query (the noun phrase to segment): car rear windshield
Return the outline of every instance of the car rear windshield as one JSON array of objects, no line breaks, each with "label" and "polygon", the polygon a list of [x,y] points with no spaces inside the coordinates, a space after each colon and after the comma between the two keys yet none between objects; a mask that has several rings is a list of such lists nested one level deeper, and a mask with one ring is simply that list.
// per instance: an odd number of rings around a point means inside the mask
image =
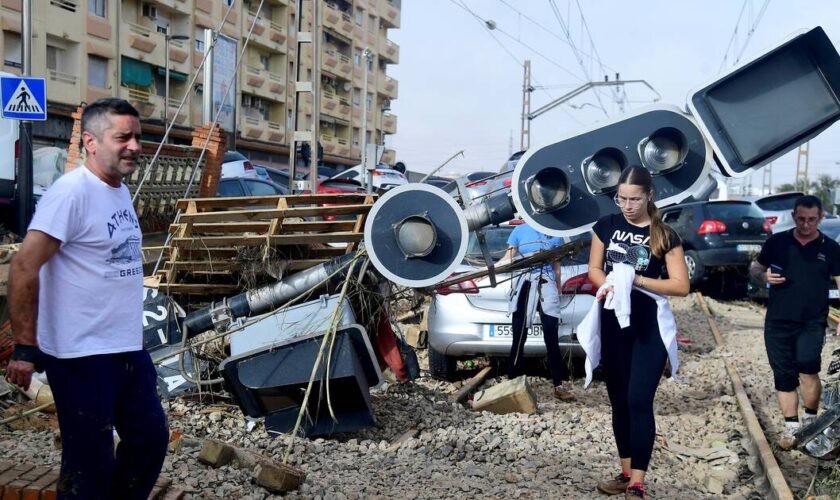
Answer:
[{"label": "car rear windshield", "polygon": [[705,206],[705,212],[707,217],[718,220],[737,220],[745,218],[764,218],[763,214],[753,203],[745,202],[719,202],[715,203],[710,203]]},{"label": "car rear windshield", "polygon": [[223,159],[224,163],[236,161],[240,161],[247,160],[245,156],[238,152],[234,151],[229,151],[224,154]]},{"label": "car rear windshield", "polygon": [[760,209],[767,211],[792,211],[796,200],[803,195],[800,193],[789,193],[765,198],[758,200],[755,202]]},{"label": "car rear windshield", "polygon": [[[490,227],[485,229],[484,233],[489,252],[494,262],[502,258],[508,247],[507,242],[510,235],[514,228],[511,226],[502,226],[498,227]],[[470,233],[470,237],[466,254],[465,260],[474,262],[483,260],[483,254],[474,233]]]}]

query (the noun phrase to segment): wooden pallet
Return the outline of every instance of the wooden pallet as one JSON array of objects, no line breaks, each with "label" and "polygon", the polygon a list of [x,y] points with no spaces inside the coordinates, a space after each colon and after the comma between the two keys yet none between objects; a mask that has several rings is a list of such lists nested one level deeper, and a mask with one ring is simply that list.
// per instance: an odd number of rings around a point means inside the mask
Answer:
[{"label": "wooden pallet", "polygon": [[[241,273],[246,270],[253,274],[254,262],[269,260],[274,264],[281,263],[286,273],[306,269],[355,250],[363,238],[364,221],[376,197],[370,194],[319,194],[280,196],[183,199],[176,203],[182,214],[169,228],[170,238],[164,250],[165,261],[151,282],[166,293],[207,296],[226,296],[242,290]],[[350,216],[352,220],[328,220],[334,216]]]}]

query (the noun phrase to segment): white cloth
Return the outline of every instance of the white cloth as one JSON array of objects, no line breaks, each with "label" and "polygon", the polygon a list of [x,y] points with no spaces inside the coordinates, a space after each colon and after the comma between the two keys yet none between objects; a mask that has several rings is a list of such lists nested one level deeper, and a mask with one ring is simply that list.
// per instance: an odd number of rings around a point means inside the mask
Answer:
[{"label": "white cloth", "polygon": [[508,311],[509,317],[516,311],[520,293],[525,282],[530,281],[531,285],[528,292],[528,298],[526,304],[526,328],[531,328],[537,309],[537,304],[539,303],[544,313],[559,319],[561,311],[560,300],[560,296],[557,288],[556,281],[543,275],[546,279],[545,283],[540,284],[540,275],[534,275],[526,272],[514,277],[510,292],[510,297]]},{"label": "white cloth", "polygon": [[633,283],[635,276],[635,271],[633,267],[627,264],[621,263],[617,263],[613,265],[613,270],[607,277],[605,286],[612,286],[613,290],[609,293],[604,305],[604,309],[614,310],[619,324],[621,328],[627,328],[630,324],[631,305],[630,296],[633,287]]},{"label": "white cloth", "polygon": [[40,276],[37,333],[40,350],[59,358],[72,358],[100,354],[134,351],[142,349],[143,301],[142,235],[127,186],[113,188],[101,180],[85,167],[80,167],[58,179],[39,202],[29,229],[44,232],[62,242],[57,253],[41,267]]},{"label": "white cloth", "polygon": [[[601,355],[601,321],[599,300],[594,301],[587,314],[578,326],[576,331],[578,340],[586,354],[584,387],[588,387],[592,380],[592,373],[599,364]],[[632,287],[632,277],[630,281],[631,286],[626,291],[626,304],[629,310],[631,288],[638,290],[654,299],[657,305],[657,320],[660,336],[667,351],[671,367],[672,376],[676,374],[679,366],[676,338],[676,322],[668,301],[667,297],[660,295],[639,287]],[[608,275],[608,281],[601,288],[614,286],[614,291],[608,295],[613,309],[620,311],[624,311],[624,305],[617,303],[624,301],[624,290],[619,290],[615,283],[624,283],[623,278],[619,280],[619,276],[614,277],[611,284],[609,278],[617,269]],[[629,326],[630,315],[628,311],[627,317]],[[607,308],[606,297],[604,307]],[[619,317],[616,311],[617,320]]]}]

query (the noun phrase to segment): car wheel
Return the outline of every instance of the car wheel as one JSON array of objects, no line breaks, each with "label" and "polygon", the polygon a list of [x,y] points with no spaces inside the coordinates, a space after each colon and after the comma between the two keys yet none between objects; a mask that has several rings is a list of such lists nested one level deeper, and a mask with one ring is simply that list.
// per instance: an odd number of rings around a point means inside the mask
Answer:
[{"label": "car wheel", "polygon": [[703,277],[705,272],[705,267],[697,251],[692,250],[687,250],[685,253],[685,260],[688,270],[689,281],[691,286],[695,286],[699,284]]},{"label": "car wheel", "polygon": [[457,359],[441,353],[430,347],[428,350],[429,358],[429,370],[432,377],[443,380],[448,381],[454,380]]}]

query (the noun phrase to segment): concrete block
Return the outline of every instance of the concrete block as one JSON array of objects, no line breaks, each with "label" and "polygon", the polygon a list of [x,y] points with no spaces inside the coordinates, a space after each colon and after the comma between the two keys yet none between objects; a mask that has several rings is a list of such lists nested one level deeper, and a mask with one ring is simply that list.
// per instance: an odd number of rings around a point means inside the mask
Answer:
[{"label": "concrete block", "polygon": [[538,411],[536,400],[525,375],[506,381],[476,393],[473,402],[473,411],[489,411],[493,413],[502,414],[515,412],[533,414]]},{"label": "concrete block", "polygon": [[706,476],[705,480],[703,482],[705,489],[710,493],[717,495],[723,494],[723,483],[720,479],[715,476],[710,474]]},{"label": "concrete block", "polygon": [[407,344],[414,348],[425,348],[427,345],[427,332],[422,330],[419,325],[406,325],[401,328]]},{"label": "concrete block", "polygon": [[234,449],[230,446],[219,441],[209,439],[204,441],[202,448],[198,457],[200,461],[209,465],[215,468],[229,464],[232,460],[234,456]]},{"label": "concrete block", "polygon": [[254,468],[254,478],[256,483],[273,493],[282,493],[296,490],[303,482],[306,474],[302,471],[289,465],[280,463],[273,464],[261,463]]}]

